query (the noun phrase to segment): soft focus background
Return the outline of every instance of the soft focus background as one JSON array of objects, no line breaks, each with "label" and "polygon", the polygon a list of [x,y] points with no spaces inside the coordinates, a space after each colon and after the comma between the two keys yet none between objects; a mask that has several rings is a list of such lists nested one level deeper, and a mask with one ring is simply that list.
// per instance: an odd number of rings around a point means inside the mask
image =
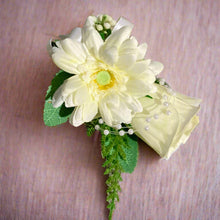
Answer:
[{"label": "soft focus background", "polygon": [[57,0],[14,0],[10,1],[0,0],[0,102],[0,220],[7,220],[73,220],[106,220],[108,213],[105,200],[105,179],[103,175],[102,160],[100,153],[99,135],[97,134],[90,138],[86,136],[85,127],[75,128],[67,123],[53,128],[45,127],[42,118],[44,99],[47,88],[58,69],[53,63],[47,53],[46,47],[48,40],[52,37],[67,33],[77,26],[82,26],[88,15],[106,13],[116,19],[120,16],[124,16],[134,23],[133,35],[141,42],[147,42],[149,46],[147,57],[161,62],[166,66],[161,76],[167,79],[173,88],[184,94],[204,99],[200,113],[200,124],[195,130],[187,143],[174,154],[169,161],[161,160],[156,153],[140,141],[138,164],[133,174],[123,174],[122,190],[117,208],[113,216],[114,220],[220,220],[220,214],[220,100],[220,0],[174,0],[166,1],[156,0],[143,1],[83,0],[79,1]]}]

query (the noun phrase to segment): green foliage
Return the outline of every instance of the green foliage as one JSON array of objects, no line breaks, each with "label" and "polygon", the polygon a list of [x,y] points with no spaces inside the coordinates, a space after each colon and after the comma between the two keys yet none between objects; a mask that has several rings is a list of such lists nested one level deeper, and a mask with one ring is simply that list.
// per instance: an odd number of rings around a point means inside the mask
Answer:
[{"label": "green foliage", "polygon": [[111,34],[111,29],[106,29],[108,30],[98,31],[104,41],[105,41],[107,37]]},{"label": "green foliage", "polygon": [[50,126],[55,126],[66,122],[68,119],[71,113],[73,112],[74,108],[66,108],[64,104],[57,108],[54,108],[52,104],[52,98],[55,92],[62,84],[66,79],[72,76],[72,74],[67,73],[61,70],[61,71],[58,72],[52,81],[50,86],[48,88],[47,93],[45,99],[44,111],[43,116],[44,121],[45,125]]},{"label": "green foliage", "polygon": [[[128,173],[132,173],[134,170],[136,166],[138,157],[138,146],[137,137],[134,135],[130,136],[126,135],[124,137],[124,141],[122,144],[125,156],[125,158],[121,157],[121,155],[120,154],[119,161],[122,167],[124,172]],[[127,144],[127,146],[124,145]]]},{"label": "green foliage", "polygon": [[112,219],[112,215],[115,208],[115,204],[118,200],[119,202],[119,197],[118,193],[122,190],[121,189],[119,182],[122,181],[121,174],[123,170],[121,165],[118,159],[119,157],[120,151],[123,149],[120,149],[118,144],[117,143],[118,136],[110,135],[105,136],[107,135],[102,134],[101,142],[102,152],[102,157],[106,160],[103,165],[106,169],[104,173],[104,174],[109,176],[106,182],[107,186],[107,196],[106,201],[107,199],[108,204],[107,208],[110,210],[109,213],[109,219]]},{"label": "green foliage", "polygon": [[87,133],[88,136],[92,136],[95,131],[95,126],[93,122],[87,122],[86,124],[85,122]]},{"label": "green foliage", "polygon": [[154,99],[149,95],[144,96],[147,97],[151,99]]},{"label": "green foliage", "polygon": [[[122,181],[121,173],[124,172],[132,173],[135,167],[137,162],[138,152],[138,147],[136,135],[131,137],[127,135],[121,136],[113,134],[112,133],[117,131],[112,128],[106,125],[101,125],[101,140],[102,156],[105,160],[103,166],[106,169],[104,174],[109,176],[106,182],[107,186],[107,199],[108,204],[107,208],[110,210],[109,215],[109,219],[112,219],[112,215],[115,208],[115,203],[120,200],[118,194],[121,190],[119,182]],[[102,134],[104,129],[108,129],[111,133],[107,135]]]}]

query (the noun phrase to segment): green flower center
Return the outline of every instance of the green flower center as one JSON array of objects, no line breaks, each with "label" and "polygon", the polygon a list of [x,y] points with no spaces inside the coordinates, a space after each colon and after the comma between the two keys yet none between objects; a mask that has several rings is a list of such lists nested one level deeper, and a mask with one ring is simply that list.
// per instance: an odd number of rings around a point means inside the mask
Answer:
[{"label": "green flower center", "polygon": [[110,84],[111,80],[111,76],[109,72],[107,71],[101,71],[97,73],[96,77],[96,81],[99,85],[104,86]]}]

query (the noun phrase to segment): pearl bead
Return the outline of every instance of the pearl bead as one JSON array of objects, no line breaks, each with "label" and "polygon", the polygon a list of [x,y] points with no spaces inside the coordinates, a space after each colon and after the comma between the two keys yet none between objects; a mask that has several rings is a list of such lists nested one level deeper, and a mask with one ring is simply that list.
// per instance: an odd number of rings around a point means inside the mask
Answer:
[{"label": "pearl bead", "polygon": [[95,130],[99,130],[100,128],[100,126],[99,125],[95,125]]},{"label": "pearl bead", "polygon": [[109,131],[108,130],[104,130],[104,135],[108,135],[109,133]]},{"label": "pearl bead", "polygon": [[118,130],[122,128],[121,124],[117,124],[119,125],[116,125],[116,127]]},{"label": "pearl bead", "polygon": [[164,102],[163,105],[167,107],[169,106],[169,103],[168,102]]},{"label": "pearl bead", "polygon": [[103,124],[104,123],[103,119],[99,119],[98,123],[99,121],[99,124]]},{"label": "pearl bead", "polygon": [[149,118],[148,116],[146,119],[147,122],[150,122],[151,120],[150,116]]},{"label": "pearl bead", "polygon": [[129,135],[132,135],[134,133],[133,129],[129,129],[128,132]]},{"label": "pearl bead", "polygon": [[171,111],[168,110],[166,113],[168,116],[171,115]]},{"label": "pearl bead", "polygon": [[120,136],[124,136],[125,132],[124,130],[120,130],[119,133]]},{"label": "pearl bead", "polygon": [[155,119],[158,119],[159,117],[158,113],[157,115],[156,113],[154,116]]},{"label": "pearl bead", "polygon": [[146,126],[145,129],[147,132],[149,130],[149,126]]}]

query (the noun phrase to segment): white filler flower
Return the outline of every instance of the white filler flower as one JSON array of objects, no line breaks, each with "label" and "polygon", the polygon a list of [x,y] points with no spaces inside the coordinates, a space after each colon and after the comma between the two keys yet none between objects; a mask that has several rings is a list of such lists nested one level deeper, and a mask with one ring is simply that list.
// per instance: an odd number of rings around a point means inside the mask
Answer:
[{"label": "white filler flower", "polygon": [[101,116],[107,125],[112,126],[123,123],[131,123],[133,117],[135,113],[142,112],[143,108],[139,100],[140,97],[143,97],[150,92],[157,91],[154,84],[155,76],[161,72],[163,68],[162,64],[158,62],[153,62],[150,60],[143,60],[147,49],[147,44],[142,44],[138,46],[138,42],[134,37],[130,37],[133,25],[125,19],[121,17],[115,25],[110,36],[104,42],[94,25],[97,18],[93,16],[89,16],[83,28],[75,28],[69,36],[64,39],[56,42],[48,48],[54,62],[58,67],[67,72],[74,75],[63,82],[63,83],[54,94],[52,103],[55,108],[60,106],[65,102],[65,107],[71,107],[76,106],[70,118],[70,123],[75,126],[79,126],[85,122],[89,122],[97,116]]}]

